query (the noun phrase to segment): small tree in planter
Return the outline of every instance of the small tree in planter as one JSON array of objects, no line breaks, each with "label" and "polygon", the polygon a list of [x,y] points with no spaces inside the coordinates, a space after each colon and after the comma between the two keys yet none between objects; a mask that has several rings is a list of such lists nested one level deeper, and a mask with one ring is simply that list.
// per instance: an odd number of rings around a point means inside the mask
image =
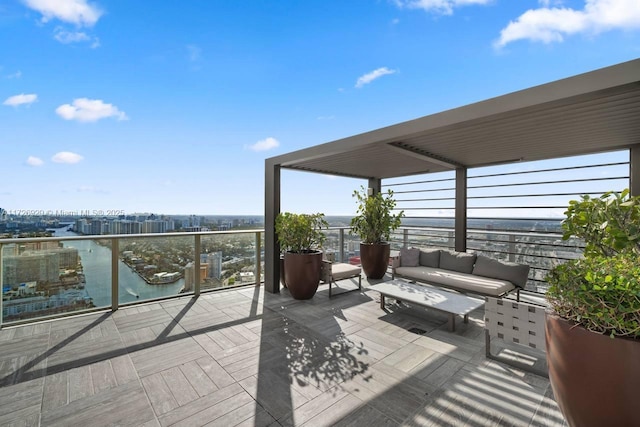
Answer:
[{"label": "small tree in planter", "polygon": [[629,197],[629,190],[619,193],[607,192],[599,198],[582,197],[581,201],[571,201],[562,225],[565,240],[573,236],[581,238],[586,242],[584,258],[567,262],[552,269],[547,278],[550,288],[546,296],[552,311],[546,315],[547,354],[549,375],[556,399],[569,424],[582,426],[597,425],[640,425],[640,413],[635,406],[637,399],[637,386],[640,382],[640,272],[640,197]]},{"label": "small tree in planter", "polygon": [[320,271],[322,263],[322,253],[320,249],[327,238],[321,229],[329,227],[322,213],[310,214],[298,214],[285,212],[279,214],[276,218],[275,227],[281,249],[284,253],[284,276],[291,295],[296,299],[311,299],[316,292],[320,279]]},{"label": "small tree in planter", "polygon": [[368,196],[366,188],[361,187],[360,191],[354,191],[353,195],[358,201],[357,215],[351,221],[351,234],[359,235],[361,239],[360,250],[362,267],[367,277],[371,279],[381,279],[386,272],[389,260],[390,248],[388,241],[392,232],[400,227],[404,211],[400,211],[397,215],[392,213],[396,205],[391,189],[384,196],[381,192],[372,196]]}]

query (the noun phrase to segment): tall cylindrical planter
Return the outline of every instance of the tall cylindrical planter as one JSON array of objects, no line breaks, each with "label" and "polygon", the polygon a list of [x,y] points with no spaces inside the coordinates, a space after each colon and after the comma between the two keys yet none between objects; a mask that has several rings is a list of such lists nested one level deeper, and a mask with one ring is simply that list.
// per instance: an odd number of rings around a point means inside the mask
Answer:
[{"label": "tall cylindrical planter", "polygon": [[315,251],[310,253],[298,253],[286,252],[284,259],[284,268],[287,288],[294,299],[298,299],[302,300],[312,298],[316,292],[319,285],[322,262],[322,251]]},{"label": "tall cylindrical planter", "polygon": [[279,262],[280,264],[280,282],[282,286],[286,288],[287,286],[285,273],[284,264],[284,255],[281,255],[280,258]]},{"label": "tall cylindrical planter", "polygon": [[364,272],[368,279],[380,279],[384,277],[386,273],[389,261],[390,251],[390,243],[384,243],[370,244],[360,243],[360,253],[361,265]]},{"label": "tall cylindrical planter", "polygon": [[638,396],[640,392],[640,341],[622,338],[616,338],[589,331],[556,315],[547,312],[545,322],[546,347],[550,381],[556,400],[568,423],[572,426],[588,427],[593,426],[640,426],[640,411],[638,407]]}]

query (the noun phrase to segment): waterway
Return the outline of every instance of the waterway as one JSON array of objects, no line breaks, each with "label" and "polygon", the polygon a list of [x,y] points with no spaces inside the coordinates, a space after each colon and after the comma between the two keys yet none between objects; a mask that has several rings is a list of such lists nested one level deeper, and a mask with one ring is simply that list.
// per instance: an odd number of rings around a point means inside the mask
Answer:
[{"label": "waterway", "polygon": [[[85,288],[92,299],[96,307],[111,306],[111,252],[110,248],[97,244],[94,240],[64,241],[63,246],[76,248],[81,259],[86,279]],[[118,265],[119,291],[119,304],[123,303],[176,295],[184,285],[184,278],[174,283],[159,285],[149,285],[136,273],[129,268],[123,261],[119,260]],[[74,236],[78,234],[65,229],[56,229],[54,236]]]}]

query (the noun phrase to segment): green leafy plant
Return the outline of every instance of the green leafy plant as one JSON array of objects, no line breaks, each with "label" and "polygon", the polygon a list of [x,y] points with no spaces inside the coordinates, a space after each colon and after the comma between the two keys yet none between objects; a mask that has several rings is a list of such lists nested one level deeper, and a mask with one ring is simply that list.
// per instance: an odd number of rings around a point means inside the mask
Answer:
[{"label": "green leafy plant", "polygon": [[586,243],[585,256],[592,255],[599,255],[612,256],[623,251],[633,251],[640,256],[640,197],[629,197],[629,190],[626,189],[619,193],[611,192],[604,193],[600,198],[592,198],[585,194],[580,201],[570,201],[568,209],[565,213],[567,217],[562,224],[564,233],[563,238],[565,240],[573,236],[583,239]]},{"label": "green leafy plant", "polygon": [[322,247],[326,237],[322,229],[328,227],[328,223],[324,218],[324,213],[306,214],[298,214],[287,212],[283,212],[276,217],[275,228],[281,250],[296,253],[305,253],[312,252]]},{"label": "green leafy plant", "polygon": [[393,192],[389,189],[385,195],[380,192],[372,196],[368,196],[366,188],[361,187],[360,191],[356,190],[353,195],[357,200],[358,205],[357,214],[351,221],[351,234],[359,235],[363,243],[368,244],[380,243],[388,241],[391,233],[400,227],[404,211],[401,211],[397,214],[391,214],[397,204],[393,198]]},{"label": "green leafy plant", "polygon": [[583,196],[580,201],[571,201],[562,225],[564,241],[574,236],[583,239],[586,245],[584,258],[570,261],[552,268],[546,279],[551,286],[546,295],[551,307],[559,316],[573,321],[592,331],[615,336],[624,336],[640,340],[640,248],[638,241],[640,222],[640,197],[629,197],[629,190],[618,193],[608,192],[598,198]]}]

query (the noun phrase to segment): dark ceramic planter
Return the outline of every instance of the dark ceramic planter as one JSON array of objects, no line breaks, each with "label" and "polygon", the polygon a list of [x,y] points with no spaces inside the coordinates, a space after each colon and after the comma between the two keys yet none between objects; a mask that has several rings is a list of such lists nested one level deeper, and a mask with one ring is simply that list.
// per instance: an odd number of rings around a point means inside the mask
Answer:
[{"label": "dark ceramic planter", "polygon": [[384,277],[386,273],[388,265],[390,253],[390,243],[369,244],[361,243],[360,246],[360,253],[361,265],[364,272],[368,279],[380,279]]},{"label": "dark ceramic planter", "polygon": [[293,298],[302,300],[312,298],[316,292],[319,284],[322,261],[322,251],[314,251],[316,252],[302,254],[286,252],[284,258],[284,269],[286,280],[286,285]]},{"label": "dark ceramic planter", "polygon": [[622,338],[614,338],[589,331],[553,314],[547,313],[545,321],[546,347],[550,382],[557,402],[569,425],[582,427],[597,426],[640,426],[640,411],[637,406],[640,387],[640,341]]},{"label": "dark ceramic planter", "polygon": [[280,282],[282,286],[286,288],[287,287],[286,280],[284,265],[284,257],[282,254],[280,257]]}]

